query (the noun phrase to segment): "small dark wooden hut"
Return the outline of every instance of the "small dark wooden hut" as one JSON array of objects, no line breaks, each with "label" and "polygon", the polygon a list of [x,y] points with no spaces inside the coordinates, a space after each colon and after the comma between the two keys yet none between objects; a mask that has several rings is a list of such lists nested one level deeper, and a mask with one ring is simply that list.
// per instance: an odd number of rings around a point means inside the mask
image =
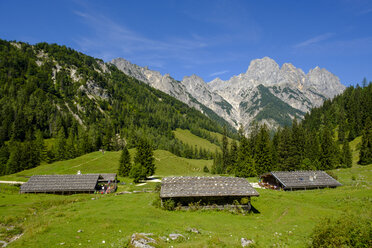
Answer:
[{"label": "small dark wooden hut", "polygon": [[242,198],[247,198],[248,202],[246,206],[249,211],[250,207],[250,197],[255,196],[259,196],[259,194],[250,184],[246,179],[234,177],[166,177],[168,178],[163,178],[161,187],[160,196],[162,203],[168,199],[174,200],[177,204],[181,204],[183,206],[187,206],[191,203],[200,203],[200,205],[209,206],[216,206],[219,208],[236,203],[236,201],[241,202]]},{"label": "small dark wooden hut", "polygon": [[332,188],[343,185],[323,171],[275,171],[273,172],[267,173],[260,176],[260,185],[267,188],[289,190],[302,190],[311,189],[328,188]]}]

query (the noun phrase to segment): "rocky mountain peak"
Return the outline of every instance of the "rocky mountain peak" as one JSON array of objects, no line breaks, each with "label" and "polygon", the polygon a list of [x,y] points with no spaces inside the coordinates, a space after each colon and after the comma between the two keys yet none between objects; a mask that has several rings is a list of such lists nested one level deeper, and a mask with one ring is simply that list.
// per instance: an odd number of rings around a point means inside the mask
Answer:
[{"label": "rocky mountain peak", "polygon": [[275,80],[279,71],[279,65],[272,59],[268,57],[265,57],[261,59],[252,60],[245,75],[249,80],[258,81],[262,82],[266,84],[274,84],[276,80]]}]

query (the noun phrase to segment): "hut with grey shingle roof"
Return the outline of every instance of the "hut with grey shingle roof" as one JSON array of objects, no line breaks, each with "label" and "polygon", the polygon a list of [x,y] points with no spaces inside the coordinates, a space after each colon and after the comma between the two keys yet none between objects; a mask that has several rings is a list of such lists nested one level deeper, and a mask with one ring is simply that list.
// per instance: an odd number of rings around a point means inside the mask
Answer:
[{"label": "hut with grey shingle roof", "polygon": [[116,188],[116,173],[111,174],[89,174],[67,175],[35,175],[30,178],[27,183],[25,183],[21,186],[20,193],[46,193],[63,194],[86,193],[94,193],[102,188],[98,186],[109,181],[114,183],[112,187],[114,191]]},{"label": "hut with grey shingle roof", "polygon": [[236,202],[242,202],[242,198],[246,198],[248,201],[247,205],[250,207],[250,198],[253,196],[259,196],[259,194],[250,184],[246,179],[234,177],[167,177],[162,180],[160,195],[162,202],[169,199],[174,200],[177,204],[181,204],[183,206],[198,202],[202,205],[211,206],[211,205],[220,206],[230,205]]},{"label": "hut with grey shingle roof", "polygon": [[260,184],[265,187],[287,190],[302,190],[311,189],[328,188],[332,188],[343,185],[323,171],[274,171],[260,176]]}]

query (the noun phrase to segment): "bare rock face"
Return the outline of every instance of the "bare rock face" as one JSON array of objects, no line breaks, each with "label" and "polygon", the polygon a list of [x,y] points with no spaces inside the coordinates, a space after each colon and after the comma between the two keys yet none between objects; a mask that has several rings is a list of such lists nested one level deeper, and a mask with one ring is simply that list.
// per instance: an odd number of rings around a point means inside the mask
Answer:
[{"label": "bare rock face", "polygon": [[159,72],[135,65],[123,59],[116,59],[111,62],[125,73],[162,91],[203,112],[207,108],[224,119],[233,126],[237,128],[241,123],[247,130],[254,120],[266,124],[271,128],[289,124],[294,117],[301,119],[311,108],[320,106],[325,100],[343,92],[345,86],[341,84],[339,78],[325,69],[317,67],[311,70],[306,74],[300,69],[289,63],[285,63],[281,67],[272,59],[268,57],[252,60],[246,72],[232,77],[225,81],[217,78],[206,84],[203,79],[195,75],[184,77],[180,83],[167,74],[163,76]]}]

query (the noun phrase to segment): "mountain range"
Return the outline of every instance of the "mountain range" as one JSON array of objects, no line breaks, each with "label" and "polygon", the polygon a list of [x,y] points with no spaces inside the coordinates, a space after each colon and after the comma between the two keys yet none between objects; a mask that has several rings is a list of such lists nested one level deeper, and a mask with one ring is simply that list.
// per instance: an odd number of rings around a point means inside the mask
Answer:
[{"label": "mountain range", "polygon": [[302,119],[311,108],[320,106],[325,100],[331,98],[343,92],[346,87],[340,83],[339,78],[325,69],[316,67],[306,74],[301,70],[289,63],[285,63],[281,67],[272,59],[268,57],[252,60],[246,72],[232,77],[225,81],[217,78],[207,83],[200,77],[196,75],[186,76],[181,81],[177,81],[168,74],[163,75],[159,72],[133,64],[122,58],[117,58],[110,62],[126,74],[146,83],[151,86],[162,91],[199,110],[211,118],[212,113],[218,115],[237,129],[242,124],[247,131],[254,121],[265,123],[271,128],[290,124],[293,118]]}]

